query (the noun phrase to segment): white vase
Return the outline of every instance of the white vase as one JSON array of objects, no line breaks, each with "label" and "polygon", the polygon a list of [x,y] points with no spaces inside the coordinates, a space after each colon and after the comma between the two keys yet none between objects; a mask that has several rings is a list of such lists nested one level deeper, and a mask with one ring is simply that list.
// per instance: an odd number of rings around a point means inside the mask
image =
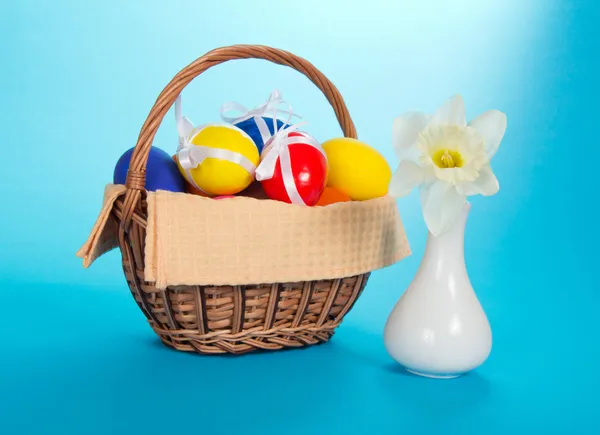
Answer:
[{"label": "white vase", "polygon": [[436,378],[452,378],[457,377],[481,365],[490,354],[492,343],[492,334],[488,320],[470,283],[464,260],[464,231],[470,207],[466,202],[459,216],[448,230],[436,238],[429,232],[425,253],[420,266],[412,282],[395,306],[386,323],[384,334],[384,343],[389,354],[410,372],[419,375]]}]

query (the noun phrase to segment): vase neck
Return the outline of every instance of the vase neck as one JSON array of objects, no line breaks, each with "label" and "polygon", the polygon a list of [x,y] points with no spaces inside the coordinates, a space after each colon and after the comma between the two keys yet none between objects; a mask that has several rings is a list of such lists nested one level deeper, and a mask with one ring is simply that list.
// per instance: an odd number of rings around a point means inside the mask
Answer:
[{"label": "vase neck", "polygon": [[471,206],[469,203],[465,203],[457,217],[447,230],[443,233],[435,237],[430,231],[428,235],[426,247],[426,251],[433,251],[441,255],[447,256],[445,255],[455,256],[460,258],[464,257],[464,233],[467,219]]}]

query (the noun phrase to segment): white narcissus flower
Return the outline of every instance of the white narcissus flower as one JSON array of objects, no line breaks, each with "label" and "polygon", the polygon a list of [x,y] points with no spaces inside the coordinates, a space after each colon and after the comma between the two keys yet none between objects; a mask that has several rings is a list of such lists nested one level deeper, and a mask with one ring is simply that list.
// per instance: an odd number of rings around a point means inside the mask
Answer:
[{"label": "white narcissus flower", "polygon": [[395,119],[393,126],[394,148],[401,162],[390,183],[389,194],[396,197],[406,196],[416,187],[420,187],[422,208],[425,221],[430,232],[436,236],[444,232],[457,216],[468,196],[479,194],[487,196],[497,193],[499,189],[499,184],[490,166],[490,161],[496,152],[504,135],[506,128],[506,114],[495,110],[491,110],[482,114],[467,124],[463,99],[459,95],[450,99],[431,116],[420,112],[408,112]]}]

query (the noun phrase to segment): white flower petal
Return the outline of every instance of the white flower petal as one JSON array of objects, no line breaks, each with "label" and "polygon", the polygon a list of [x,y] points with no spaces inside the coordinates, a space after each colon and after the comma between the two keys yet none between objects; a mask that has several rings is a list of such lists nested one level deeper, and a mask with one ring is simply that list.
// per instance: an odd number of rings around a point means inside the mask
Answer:
[{"label": "white flower petal", "polygon": [[409,111],[395,118],[393,124],[393,141],[395,149],[403,149],[408,148],[416,142],[418,135],[425,127],[429,121],[429,115],[419,112],[413,111]]},{"label": "white flower petal", "polygon": [[434,236],[438,236],[448,229],[458,216],[462,207],[466,201],[466,197],[458,193],[456,189],[450,184],[438,181],[421,188],[421,202],[425,221],[429,230]]},{"label": "white flower petal", "polygon": [[469,123],[469,126],[475,129],[485,140],[485,146],[489,159],[493,157],[497,150],[504,136],[507,125],[507,119],[505,114],[496,110],[490,110],[480,115]]},{"label": "white flower petal", "polygon": [[456,95],[448,100],[435,112],[430,121],[430,125],[449,124],[453,124],[461,126],[466,126],[466,116],[464,102],[460,95]]},{"label": "white flower petal", "polygon": [[424,176],[421,168],[414,162],[406,160],[401,162],[391,180],[389,187],[389,194],[394,197],[402,197],[407,195],[416,187],[423,182]]},{"label": "white flower petal", "polygon": [[423,153],[418,146],[414,146],[406,149],[396,150],[396,154],[399,161],[407,161],[405,160],[416,162],[420,161],[423,155]]},{"label": "white flower petal", "polygon": [[456,189],[461,195],[470,196],[479,194],[485,196],[489,196],[493,195],[499,191],[499,183],[490,166],[486,165],[480,170],[478,178],[471,182],[466,182],[457,184]]},{"label": "white flower petal", "polygon": [[452,184],[456,184],[461,181],[465,178],[464,173],[462,168],[439,168],[434,165],[433,170],[435,177],[439,180],[446,183]]}]

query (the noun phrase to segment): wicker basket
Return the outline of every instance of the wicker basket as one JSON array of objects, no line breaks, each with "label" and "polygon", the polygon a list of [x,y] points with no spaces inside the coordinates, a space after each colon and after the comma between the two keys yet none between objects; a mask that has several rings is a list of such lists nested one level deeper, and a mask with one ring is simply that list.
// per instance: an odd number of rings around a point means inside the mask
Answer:
[{"label": "wicker basket", "polygon": [[116,202],[113,211],[119,223],[119,243],[122,254],[124,272],[133,296],[154,330],[165,344],[178,350],[210,354],[229,353],[240,354],[259,349],[268,350],[300,347],[326,342],[351,308],[364,288],[369,274],[331,280],[239,286],[180,286],[159,290],[151,283],[144,281],[144,246],[147,216],[144,187],[146,162],[153,139],[163,118],[185,86],[194,78],[212,66],[231,60],[253,58],[266,60],[293,68],[307,76],[324,94],[332,106],[345,136],[356,139],[356,131],[345,104],[336,87],[310,63],[288,52],[268,47],[243,45],[219,48],[209,52],[180,71],[160,94],[141,130],[131,161],[126,184],[126,194]]}]

